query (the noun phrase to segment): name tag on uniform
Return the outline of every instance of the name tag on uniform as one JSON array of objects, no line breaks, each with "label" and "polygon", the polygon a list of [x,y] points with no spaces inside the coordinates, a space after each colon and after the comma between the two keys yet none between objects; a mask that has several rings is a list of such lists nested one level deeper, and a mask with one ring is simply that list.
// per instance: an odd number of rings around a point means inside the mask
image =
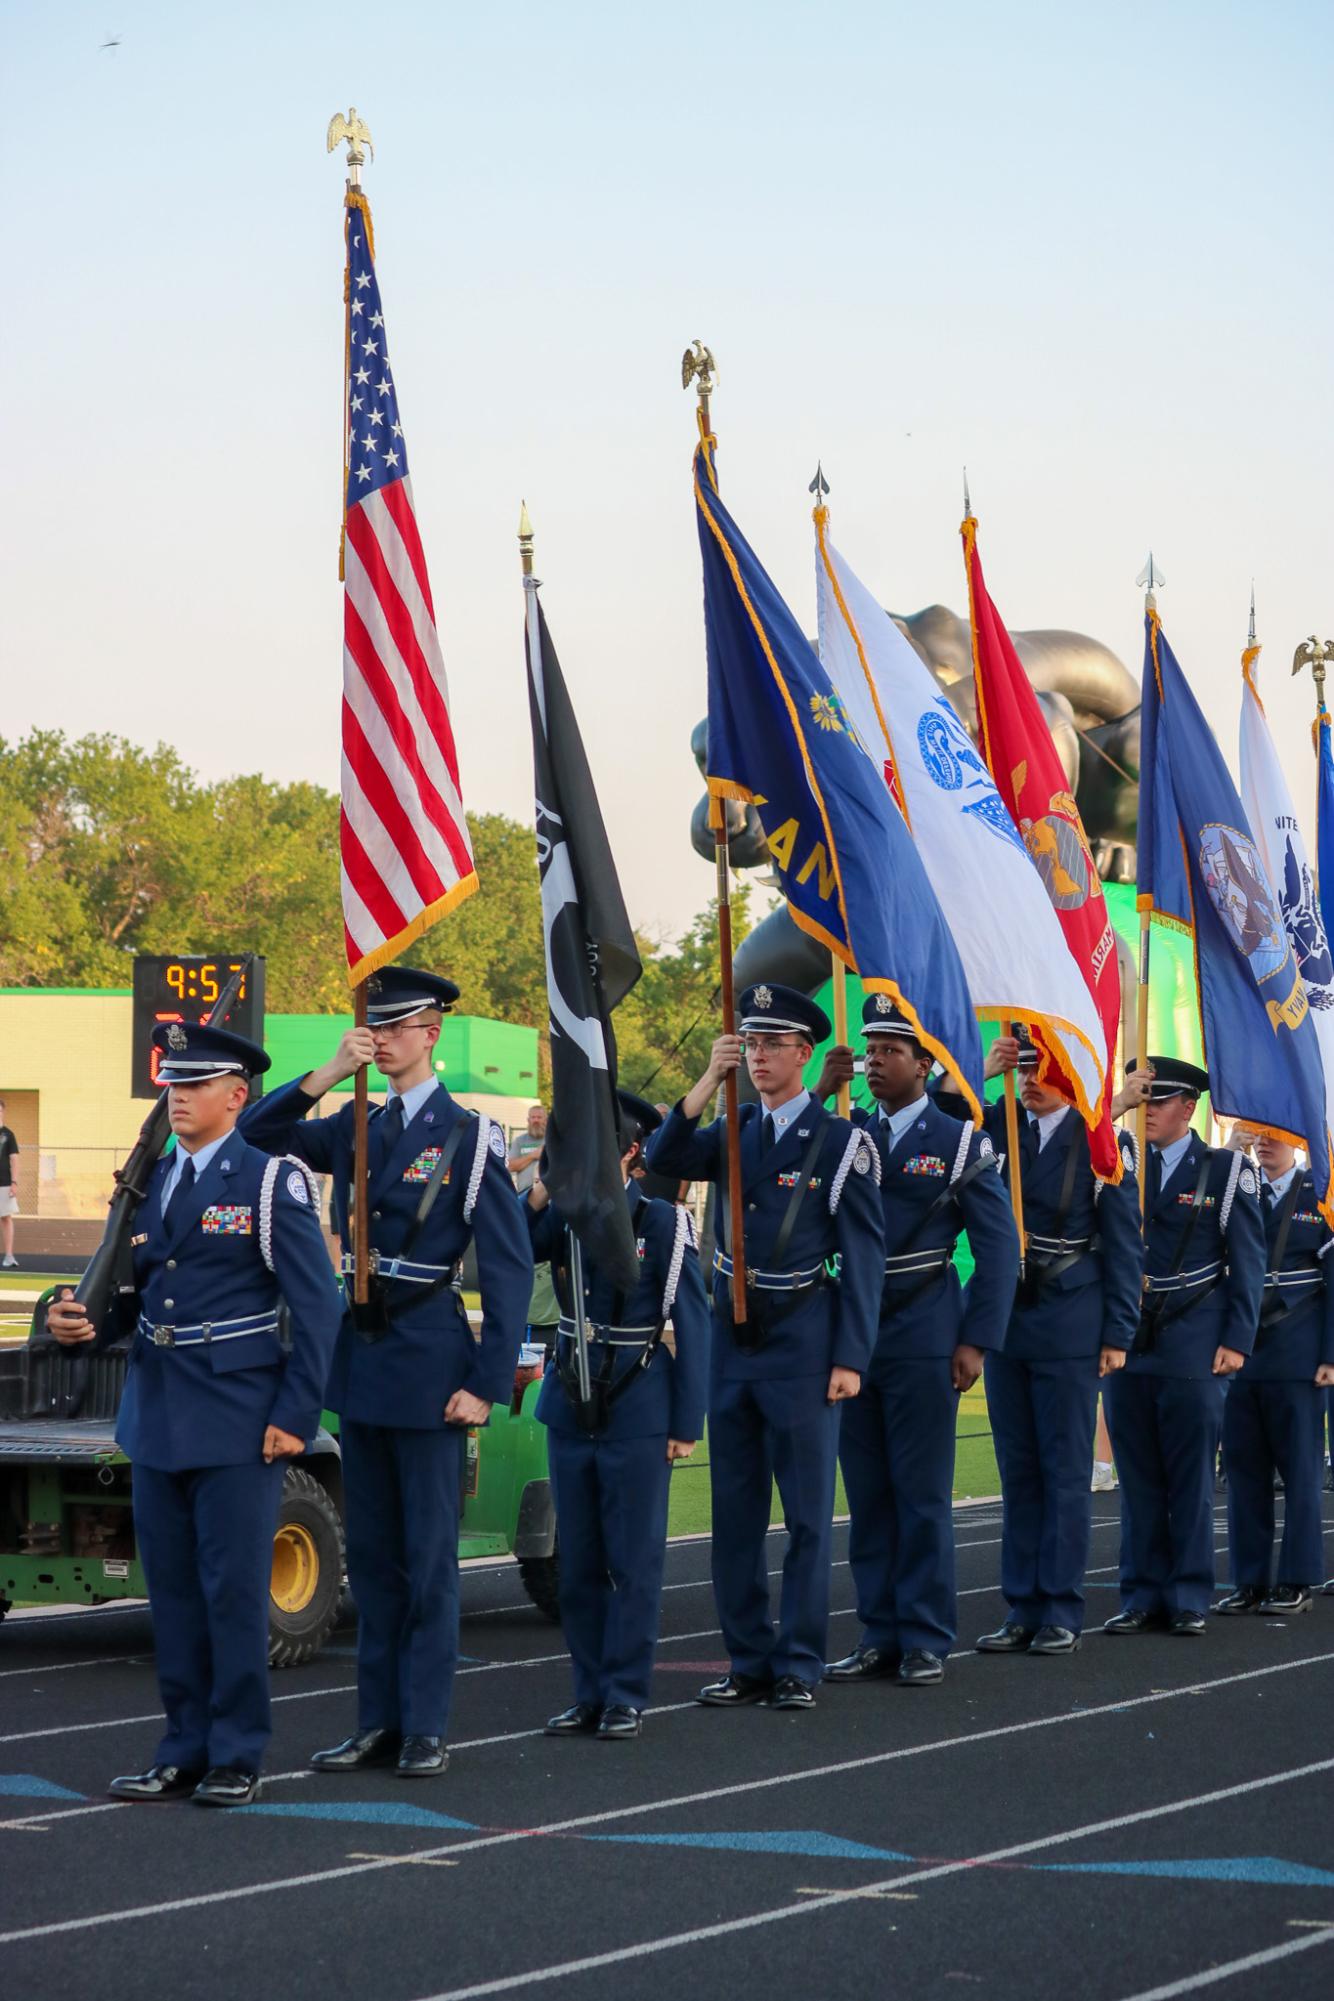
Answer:
[{"label": "name tag on uniform", "polygon": [[[424,1183],[430,1180],[435,1167],[440,1160],[442,1148],[432,1147],[423,1150],[412,1162],[404,1172],[403,1180],[415,1183]],[[451,1173],[447,1169],[444,1179],[444,1185],[448,1185]]]},{"label": "name tag on uniform", "polygon": [[[1187,1193],[1183,1191],[1178,1193],[1177,1200],[1178,1205],[1190,1206],[1195,1202],[1194,1192]],[[1216,1198],[1210,1194],[1206,1194],[1200,1206],[1205,1209],[1213,1209],[1216,1205]]]},{"label": "name tag on uniform", "polygon": [[916,1155],[904,1162],[902,1172],[907,1175],[943,1178],[947,1171],[946,1163],[941,1157],[927,1155]]},{"label": "name tag on uniform", "polygon": [[213,1205],[204,1211],[201,1221],[202,1230],[207,1234],[250,1235],[253,1228],[251,1207],[243,1205]]},{"label": "name tag on uniform", "polygon": [[148,1233],[144,1232],[131,1237],[131,1248],[139,1247],[147,1243],[148,1239]]}]

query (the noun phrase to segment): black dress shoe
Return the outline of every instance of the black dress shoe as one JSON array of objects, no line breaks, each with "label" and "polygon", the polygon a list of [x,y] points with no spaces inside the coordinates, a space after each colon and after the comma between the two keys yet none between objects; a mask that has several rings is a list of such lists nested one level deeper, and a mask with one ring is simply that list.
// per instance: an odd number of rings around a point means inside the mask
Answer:
[{"label": "black dress shoe", "polygon": [[444,1773],[449,1761],[449,1755],[440,1736],[409,1734],[403,1737],[401,1749],[395,1767],[396,1776],[408,1778],[436,1776]]},{"label": "black dress shoe", "polygon": [[1007,1620],[1002,1627],[991,1633],[981,1636],[976,1643],[976,1651],[988,1653],[1018,1653],[1028,1651],[1036,1636],[1036,1629],[1028,1628],[1016,1621]]},{"label": "black dress shoe", "polygon": [[609,1705],[603,1710],[597,1726],[596,1735],[599,1740],[637,1739],[641,1733],[641,1720],[639,1712],[629,1705]]},{"label": "black dress shoe", "polygon": [[1082,1636],[1072,1630],[1055,1624],[1049,1624],[1039,1628],[1028,1651],[1032,1654],[1050,1656],[1067,1655],[1079,1650]]},{"label": "black dress shoe", "polygon": [[862,1643],[846,1656],[826,1665],[823,1672],[823,1680],[830,1682],[849,1682],[889,1677],[896,1672],[900,1658],[898,1651]]},{"label": "black dress shoe", "polygon": [[1310,1588],[1292,1585],[1279,1584],[1263,1600],[1258,1609],[1261,1613],[1291,1615],[1311,1611],[1313,1604],[1313,1595]]},{"label": "black dress shoe", "polygon": [[1206,1621],[1202,1614],[1183,1609],[1171,1614],[1168,1626],[1169,1633],[1174,1636],[1191,1637],[1203,1636],[1207,1629]]},{"label": "black dress shoe", "polygon": [[771,1679],[730,1672],[718,1681],[706,1685],[697,1693],[696,1702],[706,1706],[734,1707],[766,1701],[774,1686]]},{"label": "black dress shoe", "polygon": [[261,1790],[260,1774],[228,1767],[214,1767],[207,1772],[192,1792],[193,1803],[209,1807],[239,1807],[249,1805],[258,1798]]},{"label": "black dress shoe", "polygon": [[905,1686],[920,1686],[941,1682],[944,1674],[944,1663],[939,1657],[925,1649],[913,1649],[905,1653],[897,1671],[896,1678],[899,1684]]},{"label": "black dress shoe", "polygon": [[545,1734],[553,1736],[589,1735],[597,1730],[600,1712],[596,1705],[578,1702],[548,1720],[545,1726]]},{"label": "black dress shoe", "polygon": [[1164,1623],[1162,1615],[1142,1610],[1128,1610],[1115,1615],[1104,1623],[1103,1632],[1113,1636],[1137,1635],[1149,1632],[1162,1630]]},{"label": "black dress shoe", "polygon": [[1212,1609],[1217,1615],[1230,1616],[1253,1613],[1259,1611],[1267,1594],[1264,1587],[1252,1586],[1240,1586],[1215,1604]]},{"label": "black dress shoe", "polygon": [[179,1799],[193,1793],[203,1775],[203,1768],[185,1768],[168,1765],[154,1765],[143,1773],[113,1778],[108,1787],[108,1795],[115,1800],[149,1803]]},{"label": "black dress shoe", "polygon": [[335,1747],[312,1754],[308,1761],[312,1769],[323,1772],[344,1772],[373,1767],[391,1765],[396,1762],[402,1743],[401,1733],[385,1729],[372,1729],[355,1733]]},{"label": "black dress shoe", "polygon": [[815,1706],[815,1696],[812,1688],[797,1676],[788,1675],[777,1678],[766,1699],[766,1705],[774,1709],[805,1709]]}]

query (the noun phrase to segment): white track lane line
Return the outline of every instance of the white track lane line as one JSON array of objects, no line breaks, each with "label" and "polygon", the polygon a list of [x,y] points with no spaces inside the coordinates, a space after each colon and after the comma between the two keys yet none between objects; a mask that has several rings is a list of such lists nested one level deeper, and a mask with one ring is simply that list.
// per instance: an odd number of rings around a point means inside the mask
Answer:
[{"label": "white track lane line", "polygon": [[[512,1976],[502,1977],[435,1994],[429,2001],[469,2001],[653,1955],[818,1912],[840,1908],[852,1902],[977,1869],[1010,1863],[1018,1858],[1134,1825],[1238,1798],[1265,1789],[1334,1770],[1333,1758],[1207,1793],[1091,1823],[968,1858],[932,1866],[754,1914]],[[1163,2001],[1228,1973],[1226,1967],[1152,1990],[1133,2001]],[[1237,1970],[1328,1940],[1323,1932],[1283,1948],[1236,1962]]]},{"label": "white track lane line", "polygon": [[1129,2001],[1171,2001],[1177,1997],[1286,1959],[1319,1946],[1334,1943],[1334,1924],[1300,1939],[1287,1942],[1202,1971],[1129,1997]]},{"label": "white track lane line", "polygon": [[[538,1838],[577,1833],[587,1828],[804,1782],[868,1770],[941,1751],[963,1749],[1037,1730],[1071,1726],[1189,1696],[1202,1695],[1307,1667],[1334,1663],[1334,1651],[1280,1664],[1074,1710],[823,1765],[616,1808],[526,1828],[478,1836],[385,1857],[158,1902],[0,1932],[0,1946],[213,1906],[287,1890],[313,1887],[444,1857],[452,1858]],[[1145,1819],[1176,1808],[1144,1810],[1061,1835],[922,1871],[919,1876],[887,1879],[886,1888],[924,1880]],[[1201,1796],[1195,1804],[1231,1797],[1283,1779],[1334,1768],[1334,1758],[1286,1774]],[[798,1914],[787,1909],[655,1943],[653,1949]],[[823,1900],[804,1900],[801,1909],[818,1909],[866,1892],[838,1892]],[[562,1968],[548,1968],[498,1985],[524,1985],[560,1973]],[[486,1986],[459,1992],[473,1994],[500,1990]],[[572,1962],[569,1971],[604,1961]],[[623,1956],[633,1956],[641,1948],[630,1948]]]}]

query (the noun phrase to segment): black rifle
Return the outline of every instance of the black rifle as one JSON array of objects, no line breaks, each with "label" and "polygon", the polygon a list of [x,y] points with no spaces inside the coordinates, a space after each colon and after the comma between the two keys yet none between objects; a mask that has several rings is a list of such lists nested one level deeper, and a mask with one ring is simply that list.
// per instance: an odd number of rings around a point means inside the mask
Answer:
[{"label": "black rifle", "polygon": [[[164,1089],[144,1120],[137,1139],[116,1179],[101,1241],[72,1295],[96,1330],[96,1339],[68,1352],[69,1360],[85,1364],[63,1399],[61,1415],[74,1416],[82,1399],[87,1356],[112,1344],[121,1331],[115,1309],[122,1294],[133,1289],[131,1241],[135,1216],[146,1194],[149,1180],[169,1137],[168,1090]],[[248,954],[229,980],[207,1018],[208,1023],[221,1026],[236,1003],[253,959]],[[41,1300],[34,1311],[29,1341],[55,1343],[46,1330],[46,1302]],[[68,1297],[68,1286],[56,1289]]]}]

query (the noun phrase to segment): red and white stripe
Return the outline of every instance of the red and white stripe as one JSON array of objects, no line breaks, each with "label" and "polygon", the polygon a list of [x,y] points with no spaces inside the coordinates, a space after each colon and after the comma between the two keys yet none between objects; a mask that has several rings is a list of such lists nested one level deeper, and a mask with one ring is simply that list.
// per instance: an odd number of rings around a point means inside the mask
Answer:
[{"label": "red and white stripe", "polygon": [[437,633],[427,567],[415,519],[408,478],[389,483],[348,507],[345,555],[344,692],[342,711],[341,876],[347,957],[353,985],[390,960],[476,888],[476,874],[461,794],[446,675]]}]

